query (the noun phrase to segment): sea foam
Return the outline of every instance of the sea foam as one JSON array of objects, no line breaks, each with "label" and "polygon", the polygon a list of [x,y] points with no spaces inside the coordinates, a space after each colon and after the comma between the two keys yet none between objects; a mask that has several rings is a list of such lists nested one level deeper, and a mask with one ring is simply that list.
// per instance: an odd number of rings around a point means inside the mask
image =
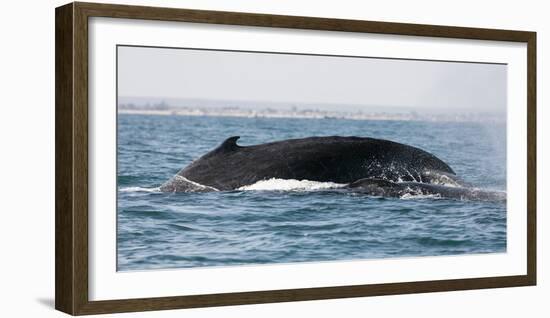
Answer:
[{"label": "sea foam", "polygon": [[346,184],[342,184],[330,182],[322,182],[306,180],[286,179],[271,178],[266,180],[261,180],[253,184],[241,187],[236,190],[245,191],[250,190],[263,191],[272,190],[285,191],[313,191],[326,189],[330,189],[341,188],[346,186]]},{"label": "sea foam", "polygon": [[135,187],[122,187],[124,188],[119,188],[119,191],[122,192],[160,192],[160,188],[158,187],[153,188]]}]

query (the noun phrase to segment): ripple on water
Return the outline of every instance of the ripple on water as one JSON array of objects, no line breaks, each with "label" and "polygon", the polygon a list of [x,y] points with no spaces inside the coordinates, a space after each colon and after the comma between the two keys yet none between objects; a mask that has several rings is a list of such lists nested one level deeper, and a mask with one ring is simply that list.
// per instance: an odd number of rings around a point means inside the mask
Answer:
[{"label": "ripple on water", "polygon": [[[138,116],[120,115],[119,120],[117,198],[118,209],[117,236],[118,270],[135,270],[205,266],[230,266],[251,264],[310,262],[398,257],[410,257],[505,252],[506,248],[506,202],[474,202],[415,197],[408,199],[373,197],[327,189],[309,189],[298,179],[287,191],[270,191],[260,190],[201,193],[160,193],[158,187],[185,166],[229,136],[240,134],[243,145],[296,137],[331,135],[359,135],[395,140],[425,149],[448,162],[463,179],[478,186],[498,190],[506,189],[506,151],[497,145],[505,144],[505,131],[499,126],[451,123],[325,120],[220,118],[172,116]],[[504,142],[492,143],[502,137]]]}]

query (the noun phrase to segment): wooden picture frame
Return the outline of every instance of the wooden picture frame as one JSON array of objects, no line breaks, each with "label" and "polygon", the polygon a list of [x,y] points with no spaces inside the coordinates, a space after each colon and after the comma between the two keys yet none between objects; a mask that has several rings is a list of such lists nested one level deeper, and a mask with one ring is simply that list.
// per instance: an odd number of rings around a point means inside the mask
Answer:
[{"label": "wooden picture frame", "polygon": [[[441,26],[365,21],[243,13],[194,10],[75,2],[56,9],[56,92],[56,157],[55,282],[55,309],[74,315],[156,310],[325,299],[372,296],[535,285],[536,281],[536,32]],[[523,275],[364,285],[336,286],[283,290],[278,290],[132,299],[118,299],[99,301],[90,301],[88,295],[89,280],[88,239],[88,154],[89,150],[88,135],[88,21],[89,17],[108,17],[120,19],[140,19],[279,28],[370,33],[413,36],[521,42],[527,44],[527,178],[527,255],[527,274]]]}]

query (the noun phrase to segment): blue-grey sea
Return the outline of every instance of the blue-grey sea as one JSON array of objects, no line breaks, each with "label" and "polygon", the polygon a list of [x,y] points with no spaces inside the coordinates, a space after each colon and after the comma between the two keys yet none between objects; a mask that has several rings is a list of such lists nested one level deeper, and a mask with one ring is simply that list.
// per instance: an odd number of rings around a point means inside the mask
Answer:
[{"label": "blue-grey sea", "polygon": [[231,266],[249,264],[284,263],[469,254],[506,252],[506,201],[487,202],[445,199],[432,197],[382,198],[359,194],[308,189],[195,193],[161,193],[157,188],[190,162],[211,150],[228,137],[238,135],[243,146],[292,138],[335,135],[371,137],[391,140],[418,147],[435,155],[450,165],[461,178],[479,188],[506,191],[506,123],[344,120],[340,119],[251,118],[144,115],[118,114],[118,147],[117,172],[118,177],[117,254],[118,271],[211,266]]}]

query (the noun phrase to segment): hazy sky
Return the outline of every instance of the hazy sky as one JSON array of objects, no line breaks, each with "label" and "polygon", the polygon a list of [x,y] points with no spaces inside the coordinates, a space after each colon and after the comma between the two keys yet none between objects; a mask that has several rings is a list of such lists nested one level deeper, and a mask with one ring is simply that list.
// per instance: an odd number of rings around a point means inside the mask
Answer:
[{"label": "hazy sky", "polygon": [[385,59],[277,54],[134,47],[118,47],[118,81],[119,97],[195,98],[219,100],[236,100],[302,103],[357,104],[365,105],[409,107],[420,110],[433,108],[457,111],[481,111],[485,112],[506,111],[506,65],[420,61]]}]

